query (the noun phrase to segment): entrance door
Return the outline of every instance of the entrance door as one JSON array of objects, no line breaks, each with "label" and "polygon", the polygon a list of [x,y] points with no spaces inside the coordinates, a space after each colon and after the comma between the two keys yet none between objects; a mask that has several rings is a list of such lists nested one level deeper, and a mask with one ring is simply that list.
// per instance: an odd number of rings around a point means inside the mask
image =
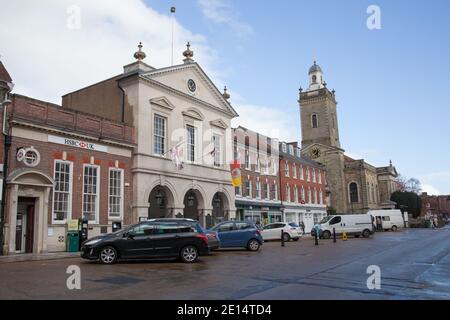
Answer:
[{"label": "entrance door", "polygon": [[18,198],[18,206],[16,220],[16,253],[32,253],[33,251],[34,228],[35,200],[34,198]]},{"label": "entrance door", "polygon": [[16,221],[16,253],[24,253],[25,251],[25,242],[24,238],[26,227],[26,214],[20,213],[18,211]]}]

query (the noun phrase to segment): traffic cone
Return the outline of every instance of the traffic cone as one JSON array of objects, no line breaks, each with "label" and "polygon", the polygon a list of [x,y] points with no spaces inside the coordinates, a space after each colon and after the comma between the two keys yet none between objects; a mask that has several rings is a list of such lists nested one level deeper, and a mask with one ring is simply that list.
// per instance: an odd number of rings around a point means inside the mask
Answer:
[{"label": "traffic cone", "polygon": [[348,240],[346,232],[344,231],[342,235],[342,239],[343,241],[347,241]]}]

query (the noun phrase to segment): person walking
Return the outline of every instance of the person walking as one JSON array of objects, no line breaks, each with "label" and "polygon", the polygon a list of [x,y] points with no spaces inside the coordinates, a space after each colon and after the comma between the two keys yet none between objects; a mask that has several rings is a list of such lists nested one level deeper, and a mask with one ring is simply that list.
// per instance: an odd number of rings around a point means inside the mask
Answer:
[{"label": "person walking", "polygon": [[303,221],[301,221],[300,224],[300,226],[302,230],[303,235],[305,235],[305,225]]}]

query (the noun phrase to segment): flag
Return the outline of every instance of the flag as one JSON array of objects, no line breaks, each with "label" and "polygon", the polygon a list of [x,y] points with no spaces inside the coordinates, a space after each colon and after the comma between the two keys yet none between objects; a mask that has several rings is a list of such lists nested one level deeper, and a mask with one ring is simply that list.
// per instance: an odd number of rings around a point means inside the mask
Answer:
[{"label": "flag", "polygon": [[230,166],[232,181],[232,185],[235,187],[239,187],[242,185],[241,166],[238,160],[235,160]]},{"label": "flag", "polygon": [[182,150],[177,146],[171,149],[170,150],[171,158],[177,169],[177,170],[181,170],[184,168],[184,164],[181,160],[182,152]]}]

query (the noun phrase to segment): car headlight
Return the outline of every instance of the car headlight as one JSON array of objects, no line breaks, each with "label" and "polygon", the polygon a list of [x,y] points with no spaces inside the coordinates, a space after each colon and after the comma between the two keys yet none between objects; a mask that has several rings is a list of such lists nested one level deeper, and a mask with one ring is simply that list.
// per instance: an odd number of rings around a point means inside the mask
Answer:
[{"label": "car headlight", "polygon": [[92,245],[96,244],[102,240],[100,239],[94,239],[96,240],[91,240],[85,243],[85,245]]}]

